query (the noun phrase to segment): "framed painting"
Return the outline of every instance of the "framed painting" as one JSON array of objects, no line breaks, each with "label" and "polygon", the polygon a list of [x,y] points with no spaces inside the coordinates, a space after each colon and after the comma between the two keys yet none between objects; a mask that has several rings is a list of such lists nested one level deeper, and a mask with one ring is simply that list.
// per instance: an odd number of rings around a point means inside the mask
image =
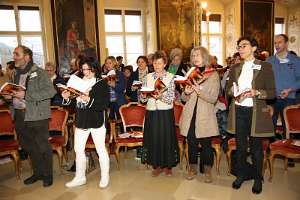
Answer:
[{"label": "framed painting", "polygon": [[85,55],[89,57],[93,57],[99,60],[100,56],[98,42],[99,34],[98,36],[97,13],[97,0],[52,0],[51,3],[54,38],[55,40],[55,52],[56,62],[58,67],[57,71],[62,75],[70,72],[70,64],[71,60],[75,58],[80,54]]},{"label": "framed painting", "polygon": [[274,0],[241,0],[241,10],[242,18],[241,16],[242,35],[254,37],[258,42],[260,50],[268,50],[269,52],[273,52],[274,25]]},{"label": "framed painting", "polygon": [[170,51],[174,48],[181,48],[183,51],[183,62],[189,61],[190,52],[193,47],[194,27],[194,5],[193,0],[156,0],[157,27],[158,47],[163,50],[169,55]]}]

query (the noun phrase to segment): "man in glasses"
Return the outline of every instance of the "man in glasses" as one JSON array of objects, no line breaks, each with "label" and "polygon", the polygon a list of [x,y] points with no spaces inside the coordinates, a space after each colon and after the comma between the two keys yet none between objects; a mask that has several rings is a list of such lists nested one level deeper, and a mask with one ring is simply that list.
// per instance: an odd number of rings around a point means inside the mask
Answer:
[{"label": "man in glasses", "polygon": [[300,88],[300,58],[292,54],[288,50],[288,36],[284,34],[280,34],[275,36],[274,44],[276,50],[276,54],[268,58],[268,62],[272,64],[272,68],[274,72],[276,87],[276,98],[273,107],[274,107],[273,122],[276,128],[278,116],[280,115],[282,122],[283,128],[285,134],[286,128],[283,113],[284,108],[288,106],[296,103],[296,93]]},{"label": "man in glasses", "polygon": [[17,91],[13,96],[8,96],[5,98],[12,98],[12,100],[14,111],[14,119],[16,131],[19,137],[22,148],[28,153],[32,161],[33,175],[25,180],[24,184],[29,185],[39,180],[43,180],[43,186],[46,187],[52,185],[53,180],[52,159],[52,148],[48,140],[49,135],[48,126],[48,122],[51,115],[50,110],[50,100],[54,95],[56,93],[46,72],[34,63],[32,57],[33,55],[32,50],[25,46],[20,45],[14,49],[13,56],[15,64],[15,69],[12,76],[12,82],[16,84],[24,86],[26,89],[21,91]]}]

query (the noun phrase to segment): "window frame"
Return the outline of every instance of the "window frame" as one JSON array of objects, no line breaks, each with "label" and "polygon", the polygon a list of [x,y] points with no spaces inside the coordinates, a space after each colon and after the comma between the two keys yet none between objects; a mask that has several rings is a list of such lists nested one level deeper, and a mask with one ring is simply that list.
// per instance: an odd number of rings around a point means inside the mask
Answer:
[{"label": "window frame", "polygon": [[[105,10],[116,10],[121,11],[121,15],[122,31],[120,32],[106,32],[106,30],[104,30],[105,34],[105,42],[107,36],[121,36],[123,41],[123,63],[126,65],[128,65],[127,51],[126,36],[140,36],[142,37],[143,45],[143,51],[141,54],[141,55],[145,55],[146,49],[146,41],[145,43],[146,33],[145,14],[144,10],[141,8],[113,8],[108,7],[104,8],[104,18],[105,16]],[[125,21],[125,12],[128,11],[137,11],[141,13],[141,32],[126,32]],[[134,66],[137,64],[135,63],[132,65]],[[110,53],[109,50],[108,48],[108,53]]]},{"label": "window frame", "polygon": [[[43,59],[40,67],[44,68],[44,65],[46,61],[47,55],[45,39],[45,34],[43,16],[43,10],[41,5],[39,4],[20,3],[16,3],[2,2],[4,3],[0,3],[0,6],[12,6],[13,8],[15,19],[16,31],[0,31],[0,36],[9,36],[16,37],[17,39],[17,45],[22,45],[22,37],[39,36],[41,37],[43,53]],[[20,28],[20,14],[19,10],[26,10],[24,9],[19,9],[19,7],[35,8],[39,11],[40,23],[41,30],[39,31],[21,31]],[[6,66],[5,64],[4,69]]]},{"label": "window frame", "polygon": [[[211,31],[208,35],[207,31],[205,32],[201,32],[201,45],[202,45],[207,48],[208,44],[203,44],[202,42],[202,38],[206,37],[207,39],[209,34],[209,40],[212,37],[219,37],[221,40],[220,47],[220,51],[221,59],[218,58],[219,64],[224,65],[223,61],[224,59],[224,40],[223,36],[224,30],[223,23],[222,19],[224,18],[222,14],[220,13],[211,13],[209,17],[209,22],[213,21],[217,21],[216,20],[212,20],[210,19],[212,15],[218,15],[220,17],[220,21],[217,22],[220,22],[220,30],[222,30],[218,33],[211,33]],[[202,21],[205,22],[206,27],[207,25],[207,23],[206,18],[207,20],[205,13],[203,13],[202,17]],[[208,49],[208,50],[211,55],[211,46],[210,44],[210,49]],[[202,22],[201,21],[201,25],[202,27]],[[200,29],[203,30],[202,28]],[[217,55],[212,55],[215,56]],[[205,19],[204,17],[205,15]],[[205,28],[207,29],[207,27]]]}]

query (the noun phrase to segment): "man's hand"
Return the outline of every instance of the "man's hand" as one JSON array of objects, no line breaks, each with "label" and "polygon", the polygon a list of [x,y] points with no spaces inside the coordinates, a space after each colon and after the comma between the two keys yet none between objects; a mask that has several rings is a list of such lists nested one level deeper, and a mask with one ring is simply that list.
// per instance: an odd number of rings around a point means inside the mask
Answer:
[{"label": "man's hand", "polygon": [[280,98],[284,99],[288,97],[289,93],[293,90],[290,88],[289,89],[285,89],[281,91]]}]

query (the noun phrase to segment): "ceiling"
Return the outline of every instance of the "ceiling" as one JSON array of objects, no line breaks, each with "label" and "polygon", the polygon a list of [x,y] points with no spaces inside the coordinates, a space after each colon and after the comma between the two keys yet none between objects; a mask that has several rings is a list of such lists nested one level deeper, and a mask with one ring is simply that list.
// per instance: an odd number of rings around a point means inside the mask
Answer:
[{"label": "ceiling", "polygon": [[[295,6],[296,5],[300,5],[300,0],[274,0],[275,2],[283,4],[289,7]],[[227,4],[233,1],[234,0],[220,0],[225,4]]]}]

